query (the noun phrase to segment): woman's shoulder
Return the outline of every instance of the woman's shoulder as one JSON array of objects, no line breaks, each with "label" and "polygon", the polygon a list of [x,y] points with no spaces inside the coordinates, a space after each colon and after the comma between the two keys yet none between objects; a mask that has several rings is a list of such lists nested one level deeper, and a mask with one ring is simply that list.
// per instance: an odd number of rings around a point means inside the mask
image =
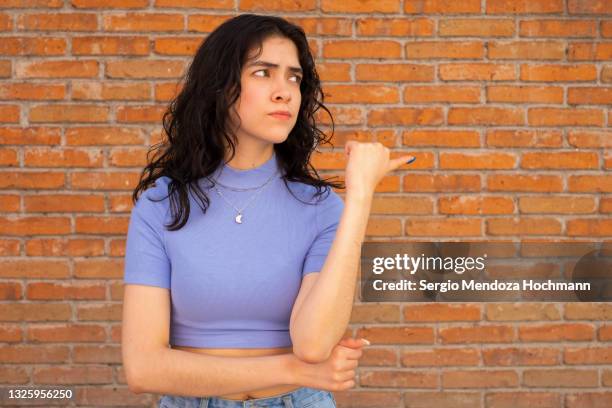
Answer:
[{"label": "woman's shoulder", "polygon": [[168,186],[171,180],[168,176],[161,176],[154,181],[146,190],[142,191],[137,200],[133,209],[142,213],[163,214],[168,206],[169,199],[168,194],[169,191]]}]

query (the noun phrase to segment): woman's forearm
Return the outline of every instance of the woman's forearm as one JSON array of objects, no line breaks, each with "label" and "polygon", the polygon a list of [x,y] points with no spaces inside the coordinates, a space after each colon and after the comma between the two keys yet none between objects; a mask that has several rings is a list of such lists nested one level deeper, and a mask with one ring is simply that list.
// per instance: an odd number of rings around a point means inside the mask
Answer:
[{"label": "woman's forearm", "polygon": [[333,243],[321,271],[315,283],[296,312],[290,328],[294,351],[298,357],[311,356],[305,360],[310,362],[326,360],[334,345],[342,338],[350,319],[360,259],[361,246],[364,238],[372,200],[372,193],[356,194],[347,193],[344,208]]},{"label": "woman's forearm", "polygon": [[168,348],[164,348],[143,359],[139,368],[137,378],[128,378],[128,384],[131,390],[137,393],[143,392],[197,397],[214,396],[252,391],[258,389],[286,384],[297,384],[301,379],[295,357],[291,353],[278,355],[247,357],[231,357],[207,355]]}]

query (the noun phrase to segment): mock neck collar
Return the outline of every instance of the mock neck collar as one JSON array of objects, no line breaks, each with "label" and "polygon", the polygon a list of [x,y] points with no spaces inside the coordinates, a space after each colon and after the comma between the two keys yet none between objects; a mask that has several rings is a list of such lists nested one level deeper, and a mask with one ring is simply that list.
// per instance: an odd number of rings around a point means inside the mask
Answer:
[{"label": "mock neck collar", "polygon": [[231,166],[224,162],[211,174],[210,178],[230,187],[243,188],[252,187],[256,187],[266,182],[278,170],[278,164],[275,150],[272,155],[267,161],[255,168],[242,170],[232,168]]}]

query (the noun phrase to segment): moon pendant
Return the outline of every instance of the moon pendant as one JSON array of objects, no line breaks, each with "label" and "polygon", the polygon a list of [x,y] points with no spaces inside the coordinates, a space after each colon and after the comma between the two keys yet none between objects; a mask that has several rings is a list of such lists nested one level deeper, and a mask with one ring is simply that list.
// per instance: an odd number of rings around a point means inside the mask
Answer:
[{"label": "moon pendant", "polygon": [[242,222],[242,214],[238,214],[235,218],[235,222],[239,224],[243,223]]}]

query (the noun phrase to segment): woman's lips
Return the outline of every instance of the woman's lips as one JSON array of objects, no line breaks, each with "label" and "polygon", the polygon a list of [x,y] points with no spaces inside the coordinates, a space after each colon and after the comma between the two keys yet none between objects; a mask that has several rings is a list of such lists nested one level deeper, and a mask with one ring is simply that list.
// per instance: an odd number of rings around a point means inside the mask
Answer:
[{"label": "woman's lips", "polygon": [[275,113],[269,115],[271,116],[279,119],[286,120],[290,119],[290,116],[285,114]]}]

